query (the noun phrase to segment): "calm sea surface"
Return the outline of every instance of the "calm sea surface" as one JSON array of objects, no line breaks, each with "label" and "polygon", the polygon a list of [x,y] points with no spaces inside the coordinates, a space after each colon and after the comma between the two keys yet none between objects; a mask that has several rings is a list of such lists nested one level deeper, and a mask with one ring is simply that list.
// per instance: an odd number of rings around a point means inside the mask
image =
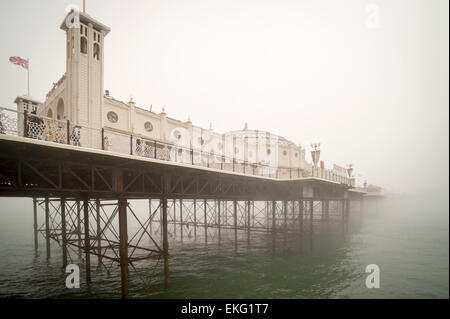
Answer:
[{"label": "calm sea surface", "polygon": [[[286,244],[280,236],[273,251],[271,236],[263,233],[253,233],[249,246],[245,232],[241,234],[238,250],[234,250],[233,233],[224,234],[220,247],[212,231],[207,246],[201,236],[195,243],[192,237],[192,229],[184,231],[186,237],[181,244],[178,230],[178,241],[170,243],[170,289],[164,289],[162,285],[162,264],[158,266],[155,273],[147,262],[139,262],[139,272],[130,274],[130,297],[141,298],[449,298],[449,216],[448,195],[440,197],[405,196],[387,199],[377,203],[366,203],[363,217],[356,211],[352,213],[350,228],[346,231],[338,224],[330,226],[327,230],[318,226],[314,237],[300,240],[298,236],[289,237]],[[28,199],[10,199],[0,198],[0,298],[120,298],[120,278],[118,268],[113,265],[109,274],[103,269],[92,268],[92,285],[86,286],[82,272],[81,289],[66,289],[61,259],[61,249],[56,242],[52,243],[50,260],[46,258],[44,238],[39,237],[39,249],[35,253],[33,241],[32,201]],[[367,289],[365,285],[366,274],[365,269],[368,264],[377,264],[380,268],[380,289]],[[70,250],[71,260],[83,269],[82,261],[75,250]],[[141,204],[141,210],[145,213],[145,203]],[[92,257],[94,266],[97,257]]]}]

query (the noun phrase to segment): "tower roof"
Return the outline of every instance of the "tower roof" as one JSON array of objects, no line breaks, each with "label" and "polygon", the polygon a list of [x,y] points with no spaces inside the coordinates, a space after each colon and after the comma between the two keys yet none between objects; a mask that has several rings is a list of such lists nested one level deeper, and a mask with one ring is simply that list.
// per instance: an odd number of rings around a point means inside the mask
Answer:
[{"label": "tower roof", "polygon": [[[104,31],[106,36],[109,33],[111,29],[109,27],[98,21],[93,18],[85,12],[79,12],[79,18],[81,23],[87,24],[91,23],[95,29],[96,29],[100,31]],[[68,29],[66,22],[67,17],[74,11],[71,11],[66,15],[61,24],[60,28],[65,31]]]}]

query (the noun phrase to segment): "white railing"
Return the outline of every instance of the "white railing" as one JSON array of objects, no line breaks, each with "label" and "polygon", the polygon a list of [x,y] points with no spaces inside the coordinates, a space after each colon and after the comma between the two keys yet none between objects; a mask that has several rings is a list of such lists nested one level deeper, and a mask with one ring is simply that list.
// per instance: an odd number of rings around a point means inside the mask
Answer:
[{"label": "white railing", "polygon": [[344,184],[351,185],[351,179],[336,174],[331,170],[309,166],[306,170],[295,168],[257,164],[231,157],[217,155],[193,148],[188,148],[173,144],[150,139],[139,136],[119,132],[103,128],[97,129],[72,123],[68,120],[59,120],[33,114],[26,112],[22,113],[14,110],[0,107],[0,134],[19,136],[52,142],[107,151],[181,163],[247,174],[286,180],[307,177],[315,177]]}]

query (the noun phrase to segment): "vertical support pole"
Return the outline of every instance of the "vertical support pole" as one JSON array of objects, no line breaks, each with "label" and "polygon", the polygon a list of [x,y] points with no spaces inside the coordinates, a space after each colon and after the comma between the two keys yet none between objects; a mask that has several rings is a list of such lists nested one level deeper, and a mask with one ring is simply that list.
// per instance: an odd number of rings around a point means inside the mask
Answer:
[{"label": "vertical support pole", "polygon": [[322,200],[321,203],[321,222],[323,223],[325,220],[325,212],[326,208],[325,210],[326,205],[324,200]]},{"label": "vertical support pole", "polygon": [[89,202],[88,198],[84,198],[83,202],[84,216],[84,241],[85,259],[86,275],[86,279],[87,283],[91,283],[90,262],[90,248],[89,227]]},{"label": "vertical support pole", "polygon": [[34,239],[34,245],[36,252],[38,249],[38,232],[37,213],[37,199],[35,198],[33,198],[33,221]]},{"label": "vertical support pole", "polygon": [[255,205],[254,201],[252,201],[252,227],[256,226],[255,225],[255,215],[254,213]]},{"label": "vertical support pole", "polygon": [[233,202],[233,210],[234,228],[234,237],[235,249],[236,251],[238,246],[237,239],[238,241],[237,232],[237,202],[235,199]]},{"label": "vertical support pole", "polygon": [[182,199],[179,200],[180,208],[180,226],[181,244],[183,241],[183,203]]},{"label": "vertical support pole", "polygon": [[61,198],[60,202],[61,208],[60,206],[61,213],[61,217],[62,237],[62,254],[63,268],[65,269],[67,265],[67,246],[66,225],[66,202],[64,198]]},{"label": "vertical support pole", "polygon": [[119,218],[119,236],[120,240],[119,247],[119,251],[121,274],[121,295],[122,299],[128,299],[128,243],[127,220],[127,200],[123,198],[118,199]]},{"label": "vertical support pole", "polygon": [[299,200],[298,202],[299,206],[299,220],[300,236],[303,236],[304,224],[303,226],[304,212],[304,204],[303,200]]},{"label": "vertical support pole", "polygon": [[325,210],[326,222],[328,225],[329,221],[329,200],[326,200],[325,205],[326,203],[325,207],[326,211]]},{"label": "vertical support pole", "polygon": [[273,249],[275,248],[276,230],[276,201],[272,201],[272,243]]},{"label": "vertical support pole", "polygon": [[247,201],[247,237],[248,245],[250,245],[250,201]]},{"label": "vertical support pole", "polygon": [[218,243],[220,247],[221,241],[221,202],[219,199],[217,203],[218,211]]},{"label": "vertical support pole", "polygon": [[288,208],[287,205],[287,201],[283,201],[283,217],[284,221],[283,225],[284,231],[284,243],[286,246],[287,238],[287,212]]},{"label": "vertical support pole", "polygon": [[82,249],[81,229],[81,209],[80,200],[77,200],[77,219],[76,217],[77,223],[77,228],[78,246],[78,253],[79,257],[81,257]]},{"label": "vertical support pole", "polygon": [[47,258],[50,258],[50,237],[49,212],[49,199],[47,198],[45,198],[45,228],[46,246],[46,250]]},{"label": "vertical support pole", "polygon": [[313,215],[314,205],[314,201],[312,198],[310,201],[310,234],[312,237],[313,233]]},{"label": "vertical support pole", "polygon": [[342,222],[345,223],[345,214],[346,208],[345,209],[346,204],[345,206],[346,203],[344,198],[341,202],[342,219]]},{"label": "vertical support pole", "polygon": [[208,236],[207,227],[207,201],[205,198],[204,203],[204,224],[205,240],[205,246],[207,243]]},{"label": "vertical support pole", "polygon": [[194,216],[194,239],[196,242],[197,238],[197,221],[196,214],[197,206],[196,199],[193,200]]},{"label": "vertical support pole", "polygon": [[174,233],[174,238],[176,241],[176,199],[174,199],[173,202],[173,217]]},{"label": "vertical support pole", "polygon": [[169,274],[168,253],[168,229],[167,210],[168,202],[167,197],[164,196],[162,199],[163,221],[163,239],[164,261],[164,273],[165,277],[164,284],[167,289],[169,285]]},{"label": "vertical support pole", "polygon": [[152,205],[152,201],[153,200],[149,199],[149,233],[152,234],[152,222],[153,216]]},{"label": "vertical support pole", "polygon": [[97,197],[96,202],[96,214],[97,234],[97,246],[98,262],[98,266],[100,266],[102,262],[102,258],[101,239],[101,216],[100,212],[101,208],[100,205],[100,201]]},{"label": "vertical support pole", "polygon": [[169,254],[168,233],[168,225],[167,212],[168,200],[167,198],[169,194],[169,178],[167,174],[168,173],[164,173],[163,178],[163,195],[161,199],[162,200],[163,214],[163,239],[164,261],[164,279],[165,277],[164,284],[167,289],[169,286],[169,267],[168,258]]}]

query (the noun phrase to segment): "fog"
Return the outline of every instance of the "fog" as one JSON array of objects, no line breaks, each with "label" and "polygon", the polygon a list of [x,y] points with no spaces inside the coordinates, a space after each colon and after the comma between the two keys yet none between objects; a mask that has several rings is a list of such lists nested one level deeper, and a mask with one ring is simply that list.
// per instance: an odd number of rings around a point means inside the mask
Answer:
[{"label": "fog", "polygon": [[[322,157],[326,165],[354,163],[355,175],[395,192],[439,192],[448,199],[449,133],[448,112],[448,1],[403,0],[389,1],[334,0],[296,1],[275,0],[183,1],[151,1],[87,0],[87,13],[112,28],[105,40],[105,86],[116,99],[128,101],[131,94],[138,106],[159,112],[164,105],[169,117],[185,120],[190,116],[194,124],[208,128],[211,122],[214,129],[220,132],[242,129],[246,121],[251,129],[269,130],[308,148],[311,142],[321,142]],[[0,106],[14,108],[13,101],[17,95],[26,93],[26,71],[8,62],[9,56],[30,57],[31,95],[42,101],[54,82],[65,72],[65,34],[59,27],[68,4],[75,3],[81,7],[81,1],[2,1],[0,13],[2,44],[0,48]]]}]

